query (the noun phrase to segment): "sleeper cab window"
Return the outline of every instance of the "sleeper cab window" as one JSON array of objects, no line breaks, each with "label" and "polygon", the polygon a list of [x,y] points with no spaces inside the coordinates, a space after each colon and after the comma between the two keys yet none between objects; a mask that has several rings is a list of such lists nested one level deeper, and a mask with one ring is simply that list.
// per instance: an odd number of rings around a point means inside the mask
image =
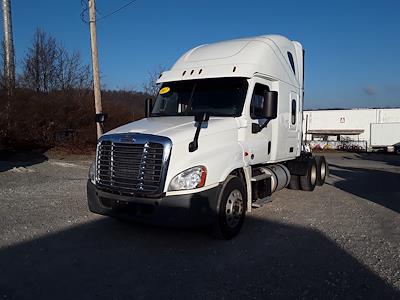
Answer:
[{"label": "sleeper cab window", "polygon": [[296,124],[296,100],[293,99],[291,103],[291,122],[293,125]]},{"label": "sleeper cab window", "polygon": [[288,58],[292,69],[294,74],[296,74],[294,60],[292,55],[291,52],[287,52]]},{"label": "sleeper cab window", "polygon": [[253,94],[250,106],[250,115],[252,119],[261,119],[263,114],[263,110],[264,94],[265,91],[269,91],[269,87],[265,85],[259,83],[255,83]]}]

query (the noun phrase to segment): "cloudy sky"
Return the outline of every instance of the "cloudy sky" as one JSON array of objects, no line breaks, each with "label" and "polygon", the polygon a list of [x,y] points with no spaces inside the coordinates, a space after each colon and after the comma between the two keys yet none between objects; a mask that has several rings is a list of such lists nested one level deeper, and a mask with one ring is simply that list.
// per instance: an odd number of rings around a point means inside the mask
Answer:
[{"label": "cloudy sky", "polygon": [[[348,107],[373,107],[400,106],[400,0],[365,1],[354,0],[340,1],[288,1],[228,1],[224,0],[202,1],[179,0],[162,1],[138,0],[133,4],[98,23],[98,36],[101,71],[103,82],[107,88],[127,88],[141,89],[149,73],[161,66],[169,68],[181,54],[196,45],[234,38],[272,33],[285,35],[291,39],[300,41],[306,50],[306,93],[305,104],[307,108]],[[35,29],[39,27],[55,37],[69,49],[80,51],[84,61],[90,64],[89,26],[82,21],[80,15],[84,7],[80,0],[40,0],[34,1],[12,0],[13,20],[16,54],[19,65],[31,41]],[[98,14],[99,19],[130,1],[129,0],[97,0]]]}]

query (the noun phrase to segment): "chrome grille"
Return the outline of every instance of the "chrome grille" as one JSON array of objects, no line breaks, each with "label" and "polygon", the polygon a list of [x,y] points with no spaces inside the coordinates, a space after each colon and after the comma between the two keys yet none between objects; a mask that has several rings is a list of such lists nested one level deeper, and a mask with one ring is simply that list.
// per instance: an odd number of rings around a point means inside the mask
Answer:
[{"label": "chrome grille", "polygon": [[124,141],[135,139],[130,136],[123,135],[118,138],[112,135],[110,140],[105,139],[99,142],[97,154],[96,177],[96,184],[101,188],[122,193],[154,194],[161,192],[164,185],[165,175],[167,166],[166,153],[164,143],[160,143],[147,141],[143,142],[143,136],[140,136],[140,141],[133,143],[129,143]]}]

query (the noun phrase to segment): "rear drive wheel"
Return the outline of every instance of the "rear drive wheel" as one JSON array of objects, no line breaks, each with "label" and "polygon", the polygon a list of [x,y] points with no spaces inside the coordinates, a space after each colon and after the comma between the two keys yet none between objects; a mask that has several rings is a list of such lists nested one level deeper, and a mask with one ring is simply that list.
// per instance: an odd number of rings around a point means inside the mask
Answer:
[{"label": "rear drive wheel", "polygon": [[244,221],[246,209],[247,197],[246,191],[243,183],[237,176],[229,175],[223,185],[219,195],[219,205],[217,219],[214,229],[214,234],[217,238],[224,239],[230,239],[236,236],[240,231]]},{"label": "rear drive wheel", "polygon": [[328,165],[324,156],[316,156],[315,158],[317,166],[317,178],[316,185],[321,186],[325,183],[325,181],[328,171]]},{"label": "rear drive wheel", "polygon": [[301,189],[300,185],[300,181],[299,177],[301,176],[295,175],[291,175],[290,180],[288,187],[290,189],[295,190],[299,190]]},{"label": "rear drive wheel", "polygon": [[317,166],[316,161],[314,157],[310,158],[308,163],[306,175],[300,176],[300,186],[302,190],[307,191],[313,191],[316,185],[317,179]]}]

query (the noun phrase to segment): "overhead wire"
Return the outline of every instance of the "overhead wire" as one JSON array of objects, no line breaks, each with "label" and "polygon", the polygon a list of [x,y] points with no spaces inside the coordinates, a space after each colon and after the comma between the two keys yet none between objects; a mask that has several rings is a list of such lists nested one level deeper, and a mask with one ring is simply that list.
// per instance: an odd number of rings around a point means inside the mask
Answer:
[{"label": "overhead wire", "polygon": [[134,3],[138,1],[137,0],[134,0],[130,1],[124,5],[117,9],[103,16],[96,20],[99,21],[103,20],[115,14],[129,6]]},{"label": "overhead wire", "polygon": [[[96,22],[101,21],[117,13],[136,2],[137,2],[137,0],[133,0],[123,5],[117,9],[97,19]],[[89,21],[86,16],[87,16],[87,12],[89,8],[88,5],[87,0],[81,0],[81,5],[83,8],[80,15],[82,22],[86,23],[87,25],[89,22]],[[96,8],[96,13],[98,13],[100,15],[99,11]]]},{"label": "overhead wire", "polygon": [[81,0],[81,6],[83,7],[81,13],[80,12],[80,17],[83,23],[88,24],[89,22],[86,18],[88,10],[89,9],[88,4],[86,0]]}]

